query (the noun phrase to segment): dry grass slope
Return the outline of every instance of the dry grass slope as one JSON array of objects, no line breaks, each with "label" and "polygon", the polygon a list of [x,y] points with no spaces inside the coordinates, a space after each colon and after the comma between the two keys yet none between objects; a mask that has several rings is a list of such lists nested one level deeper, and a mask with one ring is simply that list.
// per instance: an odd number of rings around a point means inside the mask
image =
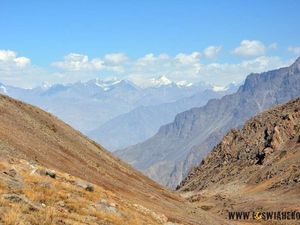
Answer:
[{"label": "dry grass slope", "polygon": [[149,224],[163,224],[167,222],[167,218],[163,216],[150,211],[146,213],[141,210],[135,205],[124,200],[113,193],[98,186],[93,186],[93,191],[88,191],[78,184],[87,182],[79,179],[68,174],[57,172],[55,178],[48,177],[40,171],[48,171],[41,166],[33,165],[23,160],[10,159],[9,162],[1,161],[0,173],[1,180],[0,217],[0,222],[7,225],[24,224],[44,225],[57,224],[126,224],[130,225]]},{"label": "dry grass slope", "polygon": [[[190,204],[177,194],[167,190],[135,170],[115,157],[100,146],[55,117],[37,108],[5,96],[0,95],[0,158],[6,161],[10,158],[23,159],[31,164],[36,164],[68,174],[94,184],[102,190],[111,193],[134,207],[133,211],[139,216],[132,215],[125,219],[121,219],[122,223],[141,216],[138,210],[148,216],[137,221],[147,221],[139,224],[155,224],[147,213],[155,215],[163,215],[169,222],[185,224],[221,224],[220,219]],[[63,212],[58,212],[53,206],[57,201],[65,198],[67,192],[76,193],[76,189],[68,184],[47,180],[54,188],[47,188],[37,185],[34,177],[21,174],[26,184],[23,190],[25,197],[34,202],[45,202],[46,208],[41,210],[47,218],[51,219],[53,214],[66,218]],[[74,220],[79,215],[83,215],[86,209],[80,205],[86,201],[92,201],[93,195],[83,192],[78,192],[76,198],[67,200],[65,204],[72,211],[68,215],[70,220]],[[8,221],[20,218],[19,214],[30,217],[22,204],[9,204],[8,210],[5,217]],[[108,221],[118,224],[119,219],[107,217]],[[88,217],[103,217],[102,213],[96,212]],[[8,204],[4,199],[2,204]],[[78,201],[77,196],[83,197]],[[12,212],[23,212],[18,214]],[[13,211],[9,209],[15,207]]]}]

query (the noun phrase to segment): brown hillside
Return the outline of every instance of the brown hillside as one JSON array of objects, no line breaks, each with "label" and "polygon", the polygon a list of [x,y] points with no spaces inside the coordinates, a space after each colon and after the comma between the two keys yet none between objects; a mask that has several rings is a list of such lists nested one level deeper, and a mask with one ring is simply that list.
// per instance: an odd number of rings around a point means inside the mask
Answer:
[{"label": "brown hillside", "polygon": [[37,108],[5,96],[0,95],[0,156],[5,161],[11,158],[23,159],[31,163],[42,165],[48,168],[70,174],[97,185],[101,188],[114,194],[120,198],[135,204],[138,204],[156,213],[162,214],[166,216],[168,221],[186,224],[220,224],[220,221],[209,214],[187,203],[178,195],[166,190],[159,185],[135,170],[115,157],[98,145],[53,116]]},{"label": "brown hillside", "polygon": [[227,211],[242,210],[255,210],[259,209],[272,210],[300,210],[300,97],[287,103],[273,108],[254,117],[247,122],[241,130],[234,129],[230,131],[205,159],[201,163],[198,167],[194,168],[178,188],[190,201],[195,202],[212,212],[217,212],[225,216]]}]

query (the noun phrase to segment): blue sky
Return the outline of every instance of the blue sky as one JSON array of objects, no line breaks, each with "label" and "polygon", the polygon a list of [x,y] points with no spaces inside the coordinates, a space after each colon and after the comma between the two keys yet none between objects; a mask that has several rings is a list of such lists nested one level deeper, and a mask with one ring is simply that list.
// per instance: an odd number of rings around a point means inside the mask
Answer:
[{"label": "blue sky", "polygon": [[[102,76],[106,77],[113,76],[130,78],[139,82],[154,76],[165,74],[176,80],[184,79],[192,81],[201,80],[225,84],[235,80],[240,81],[252,68],[244,69],[231,76],[227,75],[233,71],[220,72],[211,71],[213,78],[208,75],[211,68],[204,68],[201,73],[198,68],[214,64],[223,65],[233,66],[263,57],[265,65],[267,60],[274,60],[260,69],[266,69],[287,64],[300,54],[299,41],[300,1],[294,0],[281,1],[277,0],[261,1],[205,1],[183,0],[138,1],[130,0],[126,1],[68,0],[1,0],[0,5],[0,50],[7,51],[13,51],[17,57],[25,57],[31,61],[20,71],[13,71],[13,66],[10,62],[11,76],[5,67],[5,75],[0,78],[0,82],[7,82],[22,86],[25,74],[30,73],[31,78],[27,79],[23,86],[32,86],[44,81],[51,82],[70,82]],[[82,56],[74,60],[85,60],[83,56],[88,56],[88,63],[94,59],[102,59],[98,62],[106,66],[95,67],[84,64],[82,71],[79,66],[75,69],[59,63],[72,52]],[[179,54],[189,56],[196,52],[200,54],[196,55],[200,67],[190,62],[190,66],[195,68],[192,75],[186,62],[184,66],[176,64],[175,59]],[[105,55],[113,54],[127,58],[113,70],[107,66],[115,62],[105,62]],[[144,70],[134,67],[138,60],[152,53],[151,66],[157,70],[149,69],[150,65]],[[234,51],[241,46],[245,48],[256,47],[262,47],[258,53],[245,54],[245,51]],[[213,45],[218,52],[205,58],[204,50]],[[181,68],[175,71],[165,68],[167,63]],[[170,60],[161,61],[160,54],[169,56]],[[7,62],[0,62],[0,69],[6,66]],[[32,78],[34,73],[40,74]],[[69,61],[75,58],[69,57]],[[23,78],[17,77],[23,74]]]}]

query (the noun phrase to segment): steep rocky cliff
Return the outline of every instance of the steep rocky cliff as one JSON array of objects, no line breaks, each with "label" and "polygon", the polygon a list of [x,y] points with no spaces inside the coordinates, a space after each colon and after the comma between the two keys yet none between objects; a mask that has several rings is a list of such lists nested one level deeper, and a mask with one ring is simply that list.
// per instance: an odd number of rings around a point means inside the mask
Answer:
[{"label": "steep rocky cliff", "polygon": [[258,185],[269,180],[268,188],[288,187],[300,185],[300,97],[287,103],[271,109],[248,120],[241,130],[235,129],[230,130],[206,158],[202,160],[199,166],[195,167],[191,171],[178,187],[182,191],[207,189],[213,186],[219,186],[235,181],[242,183]]},{"label": "steep rocky cliff", "polygon": [[[192,202],[197,203],[202,208],[222,215],[226,218],[228,211],[297,211],[300,207],[300,113],[300,97],[283,105],[278,106],[258,115],[247,121],[242,129],[233,129],[228,132],[222,140],[202,162],[196,167],[192,169],[188,175],[177,188],[185,196]],[[282,221],[282,223],[277,222],[265,224],[298,224],[294,221]]]}]

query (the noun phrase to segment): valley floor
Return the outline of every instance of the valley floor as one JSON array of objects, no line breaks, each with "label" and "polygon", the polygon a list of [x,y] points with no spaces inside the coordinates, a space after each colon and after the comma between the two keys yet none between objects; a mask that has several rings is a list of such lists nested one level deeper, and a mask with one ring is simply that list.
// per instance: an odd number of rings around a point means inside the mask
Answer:
[{"label": "valley floor", "polygon": [[[294,220],[289,221],[287,220],[282,221],[278,220],[273,220],[265,221],[261,219],[259,220],[253,219],[253,212],[261,212],[296,211],[300,212],[300,203],[299,205],[300,194],[298,190],[296,189],[288,191],[283,190],[281,191],[265,191],[261,192],[255,188],[240,186],[237,184],[231,184],[231,187],[226,190],[205,190],[195,193],[192,192],[184,193],[183,196],[205,211],[218,215],[227,221],[231,221],[233,224],[242,225],[254,224],[277,225],[293,225],[300,224],[300,221]],[[239,219],[229,220],[229,212],[233,213],[238,212],[250,212],[250,219]]]}]

